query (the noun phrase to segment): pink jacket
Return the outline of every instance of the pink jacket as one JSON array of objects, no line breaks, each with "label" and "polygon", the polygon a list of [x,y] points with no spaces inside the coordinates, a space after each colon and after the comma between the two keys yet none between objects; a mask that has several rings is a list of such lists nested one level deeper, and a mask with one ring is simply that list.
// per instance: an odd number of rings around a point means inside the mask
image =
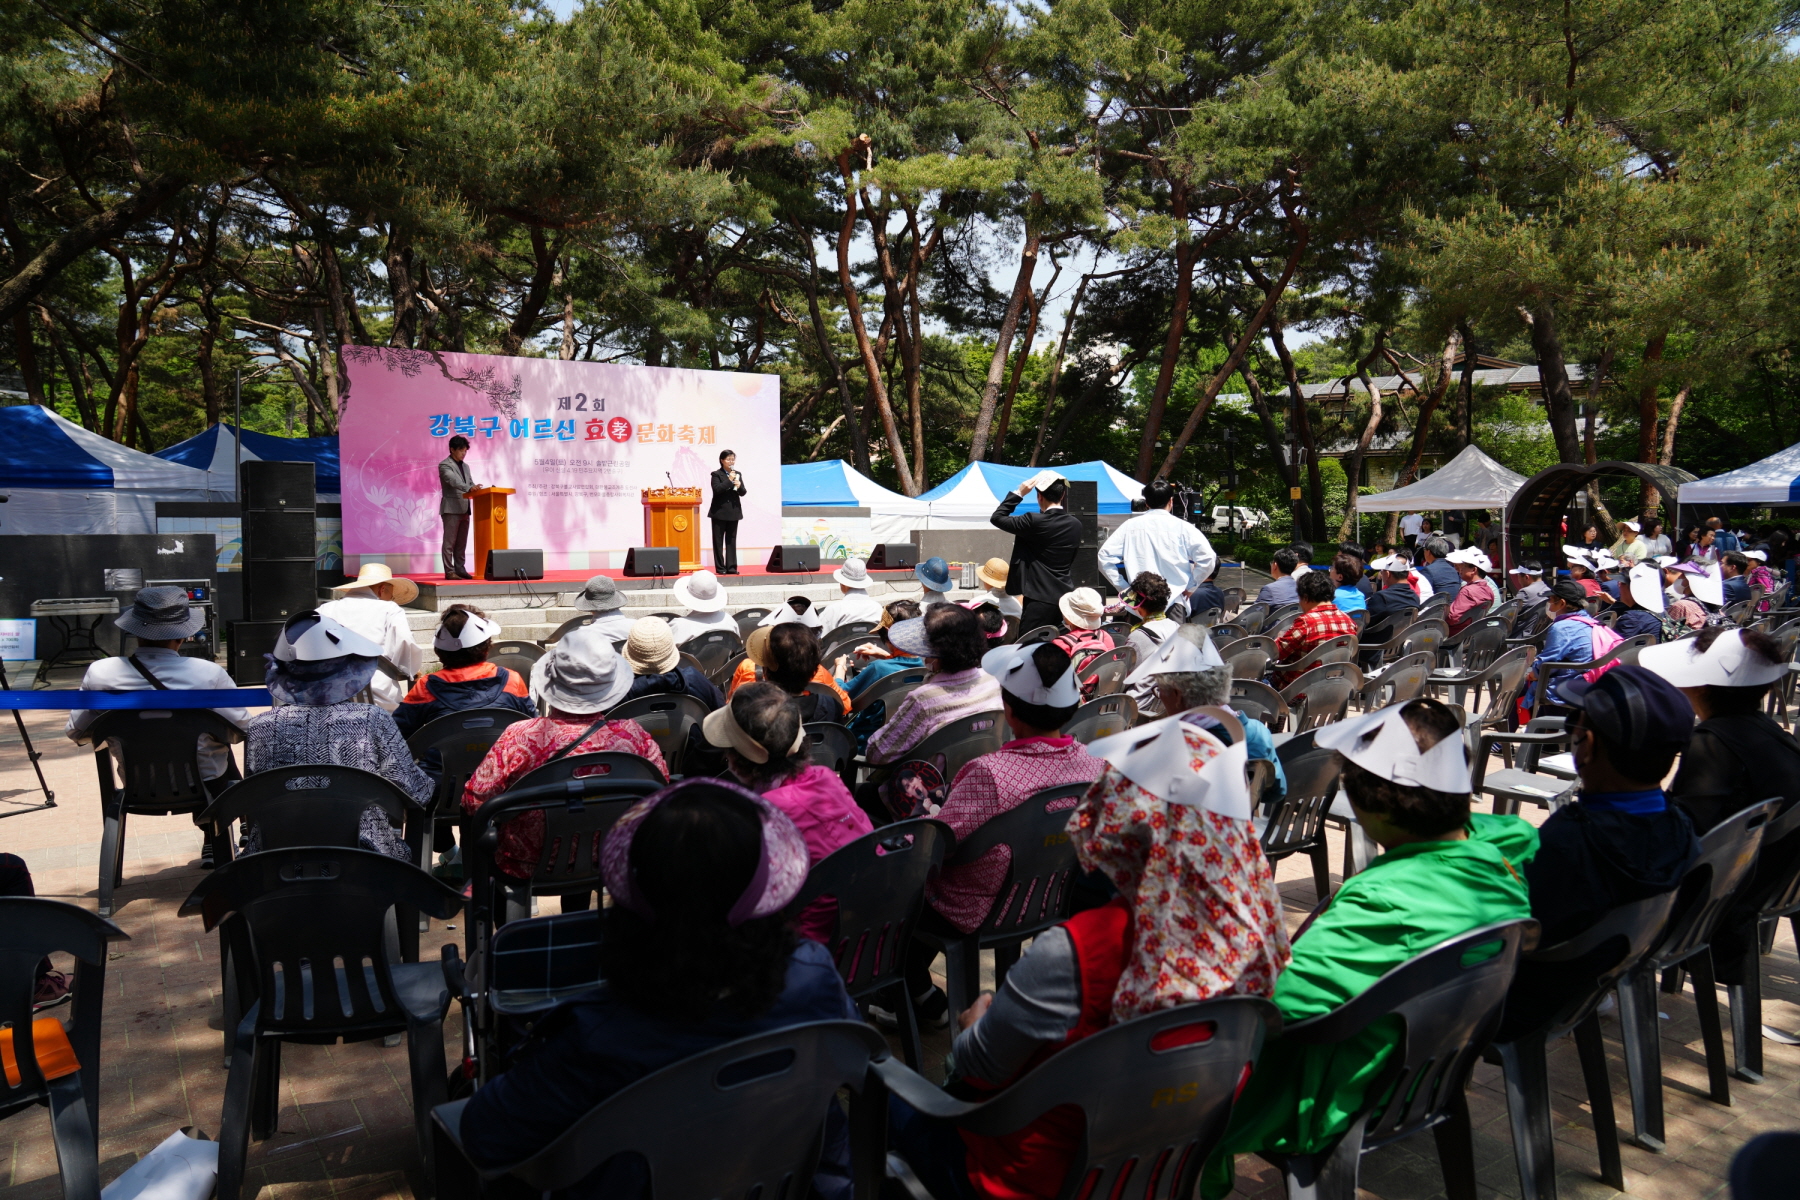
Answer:
[{"label": "pink jacket", "polygon": [[[809,865],[815,865],[842,846],[874,830],[871,820],[851,796],[836,773],[815,763],[791,777],[785,783],[763,793],[763,797],[790,817],[801,832],[808,849]],[[800,935],[826,944],[835,925],[836,900],[824,896],[804,909],[796,925]]]}]

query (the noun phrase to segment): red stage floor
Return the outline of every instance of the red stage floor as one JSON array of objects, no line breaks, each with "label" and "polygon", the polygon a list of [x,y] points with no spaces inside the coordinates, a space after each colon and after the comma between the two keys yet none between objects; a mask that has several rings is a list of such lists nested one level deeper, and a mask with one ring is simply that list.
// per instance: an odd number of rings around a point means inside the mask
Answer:
[{"label": "red stage floor", "polygon": [[[772,572],[761,566],[744,566],[739,575],[720,577],[726,585],[754,578],[810,580],[828,579],[837,564],[825,564],[818,573]],[[547,571],[542,579],[524,581],[528,583],[582,583],[596,575],[604,575],[615,580],[637,579],[648,580],[654,578],[646,576],[629,577],[621,570],[613,569],[574,571]],[[518,580],[451,580],[440,574],[413,574],[406,576],[421,586],[448,587],[496,587],[517,586]],[[911,567],[893,570],[871,569],[870,576],[885,581],[914,577]],[[694,573],[686,570],[682,575]]]}]

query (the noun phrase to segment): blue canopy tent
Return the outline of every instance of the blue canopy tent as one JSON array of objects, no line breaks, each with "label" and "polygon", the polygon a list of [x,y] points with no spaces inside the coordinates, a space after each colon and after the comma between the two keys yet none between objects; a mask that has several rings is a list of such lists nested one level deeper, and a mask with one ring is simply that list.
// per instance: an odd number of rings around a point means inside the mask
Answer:
[{"label": "blue canopy tent", "polygon": [[137,534],[157,532],[155,505],[157,501],[207,501],[209,480],[205,472],[134,450],[86,429],[41,406],[28,404],[0,408],[0,484],[11,500],[0,513],[0,534]]},{"label": "blue canopy tent", "polygon": [[[1044,468],[1010,466],[984,462],[970,464],[919,498],[930,505],[928,529],[985,528],[992,514],[1005,495]],[[1142,495],[1143,485],[1099,460],[1051,467],[1069,480],[1090,480],[1097,483],[1098,514],[1122,519],[1130,513],[1131,502]]]},{"label": "blue canopy tent", "polygon": [[[862,508],[868,510],[870,524],[867,536],[873,543],[909,541],[912,529],[924,525],[927,507],[921,500],[910,498],[886,488],[856,471],[850,464],[841,460],[783,465],[781,469],[781,500],[783,508]],[[790,535],[784,524],[784,538]]]},{"label": "blue canopy tent", "polygon": [[[315,488],[320,497],[334,498],[340,493],[339,460],[339,442],[338,437],[288,438],[246,430],[241,433],[243,461],[312,461],[315,465]],[[236,499],[234,427],[228,424],[215,424],[201,433],[158,452],[156,457],[207,472],[211,480],[211,490],[227,499]]]}]

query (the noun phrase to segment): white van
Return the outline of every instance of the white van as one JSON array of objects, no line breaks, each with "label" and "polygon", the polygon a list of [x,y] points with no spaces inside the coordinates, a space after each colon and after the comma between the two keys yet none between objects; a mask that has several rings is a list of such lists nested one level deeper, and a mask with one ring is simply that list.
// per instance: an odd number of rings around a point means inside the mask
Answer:
[{"label": "white van", "polygon": [[1226,530],[1233,522],[1233,517],[1235,512],[1235,527],[1242,532],[1268,526],[1270,522],[1268,515],[1262,511],[1243,507],[1219,505],[1212,508],[1211,513],[1214,530]]}]

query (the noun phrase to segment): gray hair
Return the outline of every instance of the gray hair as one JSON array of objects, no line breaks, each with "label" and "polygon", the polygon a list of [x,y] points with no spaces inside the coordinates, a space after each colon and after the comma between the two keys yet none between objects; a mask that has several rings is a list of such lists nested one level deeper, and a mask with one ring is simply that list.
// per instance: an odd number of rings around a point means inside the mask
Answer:
[{"label": "gray hair", "polygon": [[1434,559],[1441,559],[1446,557],[1450,554],[1452,549],[1447,539],[1440,537],[1432,537],[1424,542],[1423,549],[1433,555]]},{"label": "gray hair", "polygon": [[1223,705],[1230,696],[1232,677],[1230,664],[1223,664],[1196,671],[1188,671],[1159,673],[1154,677],[1158,686],[1171,688],[1181,696],[1183,711],[1199,706]]}]

